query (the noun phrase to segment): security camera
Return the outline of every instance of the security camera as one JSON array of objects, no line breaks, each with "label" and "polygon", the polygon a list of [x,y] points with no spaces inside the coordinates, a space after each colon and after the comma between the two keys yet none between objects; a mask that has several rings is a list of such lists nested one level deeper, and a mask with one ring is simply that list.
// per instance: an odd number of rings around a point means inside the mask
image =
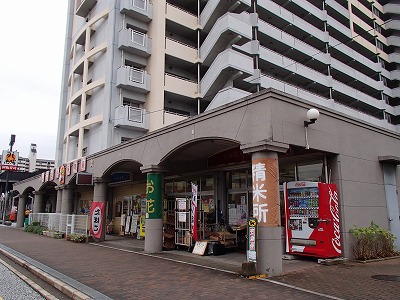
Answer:
[{"label": "security camera", "polygon": [[306,115],[307,119],[308,120],[304,121],[304,126],[307,127],[311,124],[314,124],[319,117],[319,111],[317,109],[313,108],[308,110]]}]

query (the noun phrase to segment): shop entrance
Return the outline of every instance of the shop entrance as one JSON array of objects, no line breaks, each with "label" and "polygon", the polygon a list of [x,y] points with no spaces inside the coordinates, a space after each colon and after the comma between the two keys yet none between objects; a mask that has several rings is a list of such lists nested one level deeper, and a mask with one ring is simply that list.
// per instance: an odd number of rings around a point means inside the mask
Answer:
[{"label": "shop entrance", "polygon": [[144,228],[146,205],[146,199],[145,195],[135,195],[131,196],[124,196],[118,204],[120,207],[120,222],[119,235],[124,236],[133,236],[139,238],[144,236]]},{"label": "shop entrance", "polygon": [[198,191],[196,205],[196,228],[195,239],[207,239],[217,224],[217,204],[215,200],[214,191],[214,175],[208,175],[186,180],[178,180],[170,181],[166,180],[165,186],[167,194],[166,200],[164,204],[164,248],[171,249],[182,247],[191,248],[194,243],[191,220],[194,209],[191,204],[192,198],[192,184],[196,184]]}]

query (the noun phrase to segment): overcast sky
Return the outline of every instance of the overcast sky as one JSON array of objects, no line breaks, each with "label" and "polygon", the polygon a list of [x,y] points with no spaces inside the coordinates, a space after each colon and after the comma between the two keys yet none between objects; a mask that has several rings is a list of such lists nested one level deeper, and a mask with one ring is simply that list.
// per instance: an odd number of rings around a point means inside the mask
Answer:
[{"label": "overcast sky", "polygon": [[21,0],[17,1],[3,1],[0,5],[1,14],[0,21],[0,35],[1,39],[0,56],[0,151],[7,150],[11,134],[16,134],[16,141],[12,149],[19,152],[20,157],[28,157],[31,142],[37,144],[37,157],[44,159],[55,159],[55,154],[59,106],[67,11],[68,0]]}]

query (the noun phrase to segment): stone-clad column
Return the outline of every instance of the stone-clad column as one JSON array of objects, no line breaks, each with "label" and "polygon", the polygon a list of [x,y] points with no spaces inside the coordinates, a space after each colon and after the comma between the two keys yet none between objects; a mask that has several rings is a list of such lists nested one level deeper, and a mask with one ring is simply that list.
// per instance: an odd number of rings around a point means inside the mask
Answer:
[{"label": "stone-clad column", "polygon": [[25,212],[26,201],[27,195],[25,194],[20,194],[19,197],[18,207],[17,216],[17,220],[16,227],[22,227],[24,226]]},{"label": "stone-clad column", "polygon": [[55,213],[61,213],[62,197],[62,190],[61,186],[59,186],[55,187],[55,188],[57,192],[57,198],[56,202]]},{"label": "stone-clad column", "polygon": [[44,195],[45,193],[41,191],[35,191],[34,194],[35,196],[34,203],[32,211],[34,213],[42,213],[43,207],[43,201]]},{"label": "stone-clad column", "polygon": [[106,212],[105,214],[107,203],[107,185],[108,181],[104,179],[99,177],[100,178],[95,178],[93,179],[94,187],[93,202],[105,203],[104,204],[104,210],[101,217],[101,225],[102,223],[101,229],[100,238],[94,238],[95,243],[96,242],[100,242],[105,240],[106,230]]},{"label": "stone-clad column", "polygon": [[146,213],[145,230],[146,234],[145,239],[145,244],[144,251],[148,253],[154,253],[162,251],[163,239],[163,223],[162,219],[163,205],[163,177],[161,170],[158,166],[141,167],[142,173],[147,173],[146,194]]},{"label": "stone-clad column", "polygon": [[62,188],[62,193],[61,212],[63,214],[71,214],[73,211],[74,195],[74,191],[71,187],[67,185],[64,185],[60,188]]},{"label": "stone-clad column", "polygon": [[286,152],[290,145],[274,142],[266,142],[264,141],[257,144],[247,145],[240,145],[243,152],[252,154],[252,175],[253,197],[253,215],[258,221],[257,259],[256,264],[258,273],[270,276],[282,275],[282,246],[280,214],[279,179],[278,156],[278,152]]}]

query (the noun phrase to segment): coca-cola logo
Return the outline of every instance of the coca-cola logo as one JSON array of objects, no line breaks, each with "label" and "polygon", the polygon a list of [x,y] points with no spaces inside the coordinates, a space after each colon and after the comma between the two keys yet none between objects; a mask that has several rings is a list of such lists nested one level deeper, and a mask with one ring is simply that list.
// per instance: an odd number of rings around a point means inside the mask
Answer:
[{"label": "coca-cola logo", "polygon": [[295,185],[297,187],[302,187],[306,186],[306,182],[296,182]]},{"label": "coca-cola logo", "polygon": [[331,240],[332,245],[335,250],[338,254],[341,254],[341,248],[340,229],[339,210],[338,195],[336,191],[332,191],[330,187],[329,189],[329,203],[330,211],[332,216],[333,224],[333,236]]}]

